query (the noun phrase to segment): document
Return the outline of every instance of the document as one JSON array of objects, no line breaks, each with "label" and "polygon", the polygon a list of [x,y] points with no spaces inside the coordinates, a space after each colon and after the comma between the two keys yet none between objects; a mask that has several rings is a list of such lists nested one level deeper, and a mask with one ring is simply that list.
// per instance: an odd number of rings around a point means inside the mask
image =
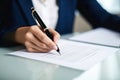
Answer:
[{"label": "document", "polygon": [[93,30],[77,35],[72,37],[71,36],[70,40],[81,41],[79,42],[88,43],[100,45],[112,47],[120,48],[120,34],[116,32],[103,28],[98,28]]},{"label": "document", "polygon": [[82,70],[87,70],[93,66],[97,63],[101,62],[103,60],[107,57],[115,53],[118,49],[114,48],[95,45],[88,44],[77,42],[75,42],[67,40],[61,39],[60,41],[59,39],[58,45],[60,49],[61,53],[61,55],[60,55],[55,51],[54,50],[48,53],[31,53],[26,51],[26,49],[25,49],[18,51],[10,53],[8,54],[13,55],[27,58],[41,61],[45,62],[59,65],[75,69]]}]

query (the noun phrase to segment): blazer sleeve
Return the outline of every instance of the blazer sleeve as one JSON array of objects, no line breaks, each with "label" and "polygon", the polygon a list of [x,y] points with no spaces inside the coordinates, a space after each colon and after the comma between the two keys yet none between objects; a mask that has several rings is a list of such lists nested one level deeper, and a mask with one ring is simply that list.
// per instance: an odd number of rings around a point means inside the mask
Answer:
[{"label": "blazer sleeve", "polygon": [[13,39],[14,41],[14,34],[17,28],[21,27],[22,26],[29,26],[28,22],[27,21],[24,16],[25,16],[22,11],[18,3],[18,0],[1,0],[0,2],[1,6],[0,7],[0,23],[1,21],[0,28],[0,46],[8,46],[15,45]]},{"label": "blazer sleeve", "polygon": [[120,32],[120,17],[119,17],[116,15],[111,14],[109,13],[101,7],[99,3],[95,0],[78,0],[77,4],[77,8],[87,21],[91,23],[90,24],[94,27],[93,28],[99,27],[103,27],[108,28],[113,30],[118,31]]}]

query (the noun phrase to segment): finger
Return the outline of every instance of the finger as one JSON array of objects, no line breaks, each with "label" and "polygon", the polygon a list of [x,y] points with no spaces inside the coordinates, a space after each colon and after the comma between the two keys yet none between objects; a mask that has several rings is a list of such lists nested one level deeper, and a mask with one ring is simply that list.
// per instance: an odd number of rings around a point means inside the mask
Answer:
[{"label": "finger", "polygon": [[49,30],[53,36],[53,39],[56,44],[57,44],[57,43],[60,38],[60,34],[53,29],[49,29]]},{"label": "finger", "polygon": [[33,53],[47,53],[47,51],[39,51],[33,48],[30,48],[26,50]]},{"label": "finger", "polygon": [[44,49],[40,48],[35,45],[31,43],[26,41],[25,44],[26,47],[29,52],[48,52],[52,50],[49,49]]},{"label": "finger", "polygon": [[40,48],[45,49],[49,48],[49,47],[37,39],[32,33],[28,32],[26,35],[26,41],[32,42],[33,44]]},{"label": "finger", "polygon": [[35,36],[41,41],[49,47],[49,48],[57,50],[57,46],[55,44],[51,39],[47,37],[47,35],[40,30],[38,26],[33,26],[32,28],[31,26],[30,33],[31,31],[34,35]]}]

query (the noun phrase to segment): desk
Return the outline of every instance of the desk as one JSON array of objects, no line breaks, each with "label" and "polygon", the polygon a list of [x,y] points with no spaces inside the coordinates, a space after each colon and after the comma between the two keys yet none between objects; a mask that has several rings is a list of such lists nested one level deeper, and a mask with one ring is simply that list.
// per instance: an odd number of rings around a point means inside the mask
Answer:
[{"label": "desk", "polygon": [[[4,48],[0,48],[0,80],[72,80],[78,76],[79,76],[85,73],[86,71],[81,70],[77,70],[60,66],[52,64],[42,62],[28,59],[19,57],[13,56],[8,55],[7,53],[19,50],[23,48],[24,47],[19,46],[18,47]],[[88,74],[85,76],[93,76],[88,78],[87,80],[94,80],[97,76],[98,78],[98,80],[120,80],[120,52],[117,52],[117,54],[115,54],[102,62],[96,65],[96,67],[94,67],[91,69],[90,70],[91,72],[95,71],[94,72],[99,70],[100,71],[96,73],[100,73],[96,76],[93,75],[95,74]],[[64,35],[66,36],[62,36],[62,38],[67,38],[73,35]]]}]

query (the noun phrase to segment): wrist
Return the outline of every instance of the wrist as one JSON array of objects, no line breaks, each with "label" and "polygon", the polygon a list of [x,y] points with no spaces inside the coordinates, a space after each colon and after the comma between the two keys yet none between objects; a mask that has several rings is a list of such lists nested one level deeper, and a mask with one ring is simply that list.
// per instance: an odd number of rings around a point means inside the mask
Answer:
[{"label": "wrist", "polygon": [[21,27],[17,29],[15,33],[15,40],[17,43],[24,44],[25,42],[25,35],[27,32],[29,28],[30,27]]}]

